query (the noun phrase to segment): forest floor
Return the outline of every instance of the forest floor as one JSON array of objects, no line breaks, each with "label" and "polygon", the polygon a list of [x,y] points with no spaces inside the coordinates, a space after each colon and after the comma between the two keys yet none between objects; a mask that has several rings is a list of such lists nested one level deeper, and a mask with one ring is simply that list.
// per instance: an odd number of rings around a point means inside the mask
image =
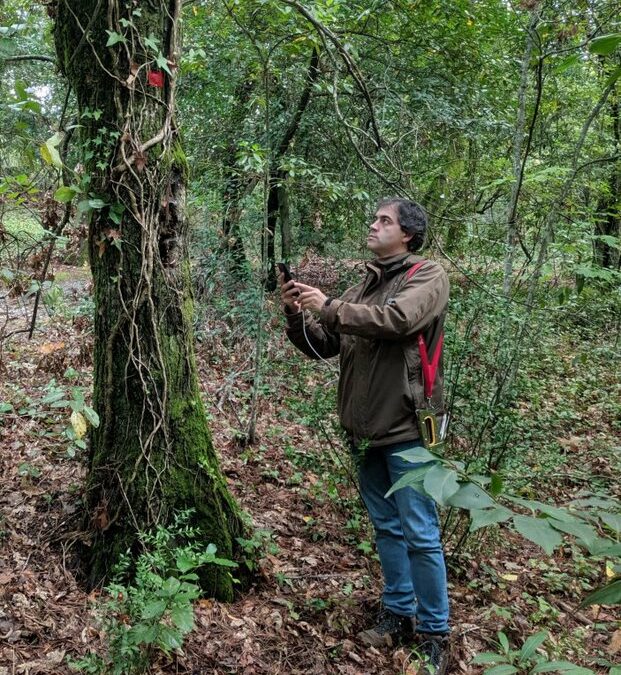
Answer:
[{"label": "forest floor", "polygon": [[[243,447],[238,440],[246,425],[252,382],[249,342],[230,334],[224,323],[210,326],[197,346],[200,380],[214,438],[229,487],[262,535],[262,555],[254,587],[230,604],[201,599],[195,606],[196,627],[179,654],[156,658],[151,673],[342,674],[417,673],[409,649],[368,649],[355,636],[375,615],[381,590],[381,572],[371,544],[372,536],[354,485],[348,476],[346,455],[308,424],[305,414],[313,393],[335,377],[325,364],[309,366],[285,342],[278,306],[270,300],[269,339],[255,445]],[[0,360],[0,473],[0,675],[72,672],[66,663],[92,650],[104,651],[105,637],[97,619],[97,602],[103,596],[85,591],[76,568],[75,545],[80,538],[78,521],[85,474],[81,453],[75,453],[63,432],[69,424],[69,411],[42,402],[52,390],[78,386],[90,391],[92,326],[86,316],[69,312],[87,297],[85,270],[64,268],[59,279],[64,292],[52,317],[42,314],[33,340],[19,333],[4,342]],[[452,604],[454,656],[450,673],[480,673],[482,667],[469,665],[474,654],[495,649],[496,632],[503,629],[515,649],[539,629],[549,630],[548,650],[554,658],[572,661],[602,673],[610,672],[603,664],[621,661],[620,613],[604,607],[577,608],[586,590],[602,584],[606,577],[602,562],[593,565],[568,543],[551,556],[507,531],[494,530],[469,549],[449,557],[449,575]],[[586,427],[567,440],[568,459],[583,471],[591,469],[615,482],[612,460],[586,452],[592,440]],[[14,327],[21,327],[30,307],[14,305]]]}]

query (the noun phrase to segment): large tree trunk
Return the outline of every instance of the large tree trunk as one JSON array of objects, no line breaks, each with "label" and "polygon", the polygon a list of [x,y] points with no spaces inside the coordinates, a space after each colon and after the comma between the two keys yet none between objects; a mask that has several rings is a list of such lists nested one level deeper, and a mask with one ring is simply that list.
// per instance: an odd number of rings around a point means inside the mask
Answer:
[{"label": "large tree trunk", "polygon": [[[82,118],[86,173],[90,176],[90,202],[89,247],[95,298],[94,406],[100,416],[101,426],[92,430],[87,504],[91,543],[86,559],[89,580],[94,584],[105,578],[120,554],[137,547],[137,532],[171,520],[174,513],[191,507],[205,544],[214,542],[221,557],[235,557],[235,538],[242,533],[241,517],[221,475],[199,392],[193,347],[191,286],[184,207],[186,164],[174,118],[176,67],[179,59],[178,24],[181,0],[155,0],[139,3],[116,0],[59,0],[55,36],[60,65],[76,93]],[[222,568],[213,565],[203,576],[204,591],[218,598],[231,599],[233,591],[231,576]]]}]

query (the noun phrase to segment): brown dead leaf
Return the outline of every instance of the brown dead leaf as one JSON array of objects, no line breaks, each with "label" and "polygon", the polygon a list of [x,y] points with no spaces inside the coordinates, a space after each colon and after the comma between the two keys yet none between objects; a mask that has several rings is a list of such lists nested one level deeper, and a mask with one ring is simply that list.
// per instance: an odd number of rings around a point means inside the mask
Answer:
[{"label": "brown dead leaf", "polygon": [[48,343],[45,343],[39,347],[39,352],[43,354],[50,354],[56,351],[62,350],[65,346],[65,342],[52,342]]},{"label": "brown dead leaf", "polygon": [[618,629],[613,633],[610,644],[607,649],[607,652],[611,655],[615,655],[621,652],[621,629]]}]

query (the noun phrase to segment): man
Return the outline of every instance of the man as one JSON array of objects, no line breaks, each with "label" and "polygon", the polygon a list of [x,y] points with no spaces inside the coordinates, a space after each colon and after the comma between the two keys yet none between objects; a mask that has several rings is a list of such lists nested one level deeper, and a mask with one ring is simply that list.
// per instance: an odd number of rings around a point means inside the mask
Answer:
[{"label": "man", "polygon": [[418,335],[422,334],[430,360],[440,342],[449,293],[448,277],[440,265],[411,254],[423,246],[428,221],[420,205],[397,197],[379,203],[366,243],[377,258],[367,264],[367,278],[338,299],[327,297],[321,290],[295,281],[285,282],[281,274],[281,294],[288,320],[287,335],[294,345],[311,358],[340,357],[338,408],[341,423],[350,440],[357,462],[361,492],[376,533],[376,543],[384,577],[383,605],[376,624],[358,635],[364,643],[372,646],[393,645],[417,635],[418,650],[430,675],[445,674],[448,660],[448,601],[446,572],[435,503],[409,486],[384,497],[400,476],[415,467],[396,454],[421,443],[415,410],[432,407],[440,413],[443,408],[441,363],[436,377],[425,392]]}]

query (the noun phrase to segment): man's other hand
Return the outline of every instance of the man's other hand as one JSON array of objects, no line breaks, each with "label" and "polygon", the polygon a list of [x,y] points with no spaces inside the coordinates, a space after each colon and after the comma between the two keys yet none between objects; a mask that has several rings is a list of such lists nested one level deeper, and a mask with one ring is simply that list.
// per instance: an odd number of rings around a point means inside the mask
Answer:
[{"label": "man's other hand", "polygon": [[296,288],[296,282],[292,280],[284,284],[284,276],[281,272],[278,276],[278,280],[281,291],[281,299],[284,305],[289,308],[290,313],[297,313],[301,311],[301,306],[298,301],[300,296],[300,290]]},{"label": "man's other hand", "polygon": [[327,296],[324,294],[317,288],[297,282],[293,282],[296,289],[299,289],[300,294],[297,299],[303,310],[304,309],[308,309],[314,312],[319,313],[321,309],[327,300]]}]

